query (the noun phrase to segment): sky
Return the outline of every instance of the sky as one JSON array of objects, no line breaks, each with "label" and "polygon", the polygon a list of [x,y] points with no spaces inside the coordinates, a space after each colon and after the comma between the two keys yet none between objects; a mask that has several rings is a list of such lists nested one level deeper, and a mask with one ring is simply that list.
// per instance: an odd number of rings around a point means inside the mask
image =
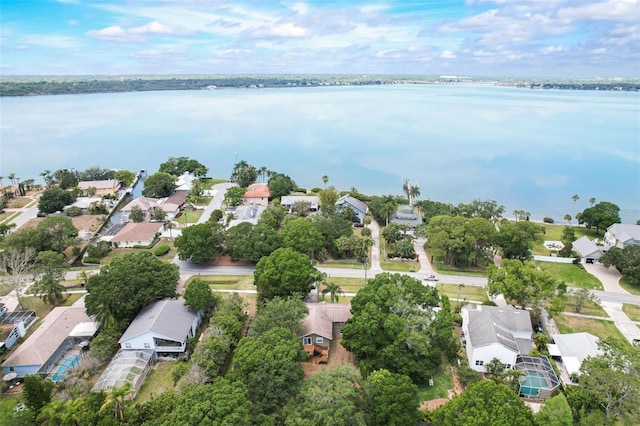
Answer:
[{"label": "sky", "polygon": [[0,0],[0,75],[236,74],[410,74],[518,77],[640,77],[640,0],[330,0],[286,1],[252,0]]}]

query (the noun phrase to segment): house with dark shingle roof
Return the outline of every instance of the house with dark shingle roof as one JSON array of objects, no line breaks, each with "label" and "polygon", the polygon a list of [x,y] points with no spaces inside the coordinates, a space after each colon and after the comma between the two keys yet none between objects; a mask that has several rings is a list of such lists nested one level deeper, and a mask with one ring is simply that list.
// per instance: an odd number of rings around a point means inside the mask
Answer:
[{"label": "house with dark shingle roof", "polygon": [[158,353],[182,353],[186,351],[188,339],[194,336],[202,318],[202,312],[197,313],[184,305],[184,299],[167,299],[158,301],[144,307],[132,322],[119,340],[121,348],[127,350],[151,349]]},{"label": "house with dark shingle roof", "polygon": [[463,343],[465,347],[470,368],[483,373],[487,371],[484,365],[496,358],[510,369],[515,365],[518,355],[528,355],[534,347],[532,338],[533,332],[529,311],[516,309],[510,306],[506,307],[500,307],[468,304],[461,309],[463,337]]}]

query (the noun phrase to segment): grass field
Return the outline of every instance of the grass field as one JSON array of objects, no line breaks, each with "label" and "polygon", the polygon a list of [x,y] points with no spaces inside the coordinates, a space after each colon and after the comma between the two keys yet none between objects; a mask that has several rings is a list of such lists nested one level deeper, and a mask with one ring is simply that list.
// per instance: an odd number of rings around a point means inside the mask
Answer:
[{"label": "grass field", "polygon": [[213,186],[213,185],[228,182],[224,179],[214,178],[203,178],[205,179],[201,179],[204,191],[205,190],[211,190]]},{"label": "grass field", "polygon": [[558,263],[546,262],[535,262],[538,266],[547,271],[556,278],[562,280],[570,287],[575,287],[579,288],[603,290],[604,289],[601,283],[597,278],[590,274],[580,265]]},{"label": "grass field", "polygon": [[[327,277],[327,281],[333,282],[337,284],[341,287],[342,291],[346,293],[355,293],[364,286],[364,279],[358,278],[333,277]],[[320,291],[322,291],[323,287],[321,284]]]},{"label": "grass field", "polygon": [[420,401],[426,401],[441,398],[446,398],[448,395],[448,390],[454,388],[453,375],[450,367],[448,363],[444,361],[433,376],[433,386],[429,386],[429,384],[422,384],[418,386],[418,394],[420,398]]},{"label": "grass field", "polygon": [[562,315],[558,315],[554,319],[559,330],[562,334],[582,332],[588,332],[602,339],[609,337],[613,337],[629,344],[628,342],[615,326],[613,321],[601,320],[587,318]]},{"label": "grass field", "polygon": [[172,376],[172,372],[177,364],[173,362],[158,362],[148,375],[144,383],[136,396],[135,404],[141,404],[150,401],[154,395],[158,395],[174,388]]},{"label": "grass field", "polygon": [[[364,266],[363,263],[359,262],[355,259],[329,259],[318,264],[319,267],[327,268],[350,269],[363,269]],[[370,262],[366,267],[370,268]]]},{"label": "grass field", "polygon": [[632,321],[640,321],[640,306],[628,304],[623,304],[623,310]]},{"label": "grass field", "polygon": [[[596,303],[589,301],[585,301],[587,302],[583,302],[580,313],[586,315],[591,315],[595,316],[608,317],[608,315],[602,307]],[[576,312],[576,298],[572,296],[564,296],[565,304],[564,312]]]},{"label": "grass field", "polygon": [[205,210],[183,210],[181,215],[174,220],[182,226],[185,224],[195,224],[202,215]]},{"label": "grass field", "polygon": [[253,275],[216,275],[214,276],[206,275],[194,276],[186,283],[186,286],[191,279],[198,278],[208,282],[212,290],[256,290],[256,288],[253,284]]},{"label": "grass field", "polygon": [[[441,294],[447,295],[451,299],[457,299],[459,293],[460,300],[465,298],[468,300],[483,301],[489,298],[484,288],[480,287],[470,286],[463,286],[459,288],[459,286],[454,284],[443,284],[439,283],[435,285],[437,289]],[[458,294],[459,289],[460,291]]]},{"label": "grass field", "polygon": [[171,250],[164,255],[159,257],[159,259],[170,261],[174,258],[177,253],[177,249],[174,247],[173,240],[166,238],[161,238],[155,246],[151,248],[120,248],[114,249],[110,252],[104,258],[100,259],[101,265],[108,264],[116,257],[131,253],[138,253],[146,251],[151,252],[157,247],[164,245],[168,245]]},{"label": "grass field", "polygon": [[628,279],[627,279],[623,277],[619,282],[620,286],[627,291],[632,294],[636,295],[640,295],[640,286],[631,284]]},{"label": "grass field", "polygon": [[[545,229],[545,233],[539,240],[535,242],[532,251],[533,255],[539,255],[548,256],[556,251],[551,251],[543,245],[544,241],[561,241],[563,230],[565,226],[569,226],[568,223],[560,223],[554,224],[540,223]],[[585,235],[592,239],[597,238],[602,238],[603,235],[595,232],[595,230],[589,230],[583,227],[575,226],[575,219],[571,222],[574,223],[573,228],[577,239]]]}]

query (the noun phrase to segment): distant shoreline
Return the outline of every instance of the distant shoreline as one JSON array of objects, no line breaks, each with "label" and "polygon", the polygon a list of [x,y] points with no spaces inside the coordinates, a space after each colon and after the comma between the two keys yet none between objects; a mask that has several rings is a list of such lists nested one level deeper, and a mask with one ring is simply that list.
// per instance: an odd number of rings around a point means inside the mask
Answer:
[{"label": "distant shoreline", "polygon": [[470,85],[487,85],[520,88],[537,89],[611,91],[640,92],[640,79],[595,79],[570,81],[531,79],[498,79],[449,76],[395,76],[311,75],[270,75],[266,76],[252,75],[223,75],[219,76],[8,76],[0,79],[0,97],[83,94],[114,93],[153,91],[283,88],[335,86],[361,86],[399,84]]}]

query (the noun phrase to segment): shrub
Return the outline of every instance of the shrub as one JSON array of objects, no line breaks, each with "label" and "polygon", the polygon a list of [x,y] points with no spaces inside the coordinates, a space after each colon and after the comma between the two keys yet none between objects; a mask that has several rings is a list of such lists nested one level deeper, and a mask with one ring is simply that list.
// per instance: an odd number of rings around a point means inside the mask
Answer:
[{"label": "shrub", "polygon": [[363,237],[367,237],[371,236],[371,232],[372,232],[370,228],[363,228],[361,231],[361,233]]},{"label": "shrub", "polygon": [[167,245],[162,245],[160,246],[159,246],[153,251],[154,255],[159,257],[164,255],[170,251],[170,247]]},{"label": "shrub", "polygon": [[80,207],[74,206],[72,206],[67,209],[66,208],[66,212],[67,216],[72,217],[74,217],[82,215],[82,210]]},{"label": "shrub", "polygon": [[93,245],[92,245],[87,248],[87,257],[99,259],[104,257],[113,249],[110,243],[106,241],[100,241]]},{"label": "shrub", "polygon": [[545,223],[553,224],[554,223],[554,219],[549,217],[544,217],[543,220],[544,224]]},{"label": "shrub", "polygon": [[100,260],[96,258],[89,257],[85,257],[83,260],[83,264],[87,265],[88,264],[100,264]]}]

